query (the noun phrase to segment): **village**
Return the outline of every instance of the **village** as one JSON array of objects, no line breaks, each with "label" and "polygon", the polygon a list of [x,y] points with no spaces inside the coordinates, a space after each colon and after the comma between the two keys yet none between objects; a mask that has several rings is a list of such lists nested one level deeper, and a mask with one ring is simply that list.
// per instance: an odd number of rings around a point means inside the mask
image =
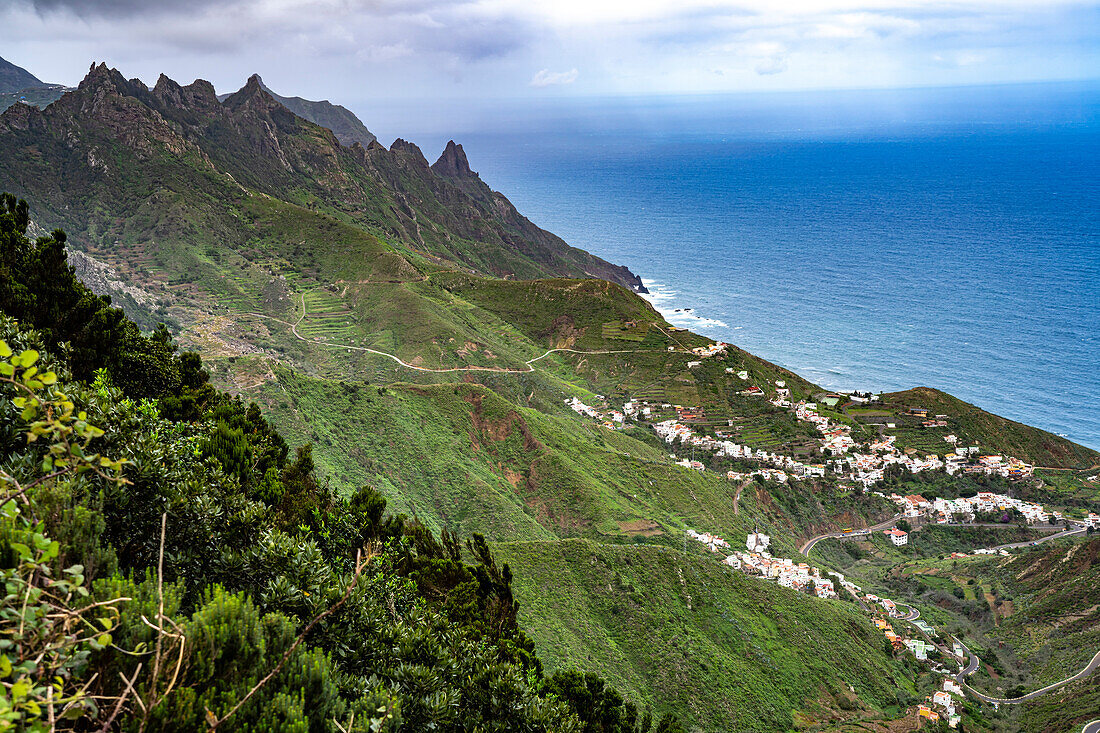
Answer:
[{"label": "village", "polygon": [[[725,556],[721,563],[748,575],[824,599],[838,599],[834,578],[871,614],[874,625],[897,652],[908,650],[917,660],[930,663],[933,671],[944,676],[942,687],[918,706],[918,716],[933,721],[944,719],[951,728],[957,728],[962,716],[956,711],[956,698],[964,698],[963,688],[940,661],[931,658],[929,654],[939,650],[933,641],[938,635],[936,628],[918,618],[914,608],[903,614],[894,601],[869,593],[864,595],[861,587],[844,578],[842,574],[822,570],[807,563],[772,556],[769,551],[771,537],[758,531],[748,534],[744,550],[731,550],[730,543],[716,534],[687,529],[686,536],[702,544],[711,552]],[[898,633],[893,620],[910,623],[924,638]],[[957,660],[966,660],[966,650],[956,642],[949,654]]]},{"label": "village", "polygon": [[[726,471],[727,479],[741,482],[757,476],[780,483],[830,476],[861,485],[869,491],[885,478],[888,467],[898,465],[911,472],[942,471],[949,475],[974,474],[1019,479],[1033,476],[1033,467],[1013,457],[982,453],[978,445],[963,446],[955,435],[944,436],[945,451],[940,455],[898,450],[895,435],[883,435],[862,444],[851,436],[851,428],[819,413],[818,404],[802,400],[792,404],[790,391],[782,380],[775,380],[773,406],[790,411],[797,420],[812,424],[819,435],[816,447],[821,460],[814,462],[734,442],[725,430],[713,429],[714,436],[698,433],[691,423],[702,410],[668,403],[653,404],[640,399],[626,402],[621,410],[592,407],[575,398],[566,401],[575,412],[596,420],[609,429],[622,429],[632,422],[647,424],[674,452],[670,455],[681,468],[705,472],[706,464],[693,458],[696,450],[756,464],[754,470]],[[931,664],[934,672],[943,675],[942,687],[918,705],[918,717],[932,721],[944,720],[951,729],[957,728],[962,718],[957,706],[965,694],[962,686],[932,653],[948,648],[934,643],[938,631],[921,619],[914,608],[903,614],[894,602],[863,591],[841,574],[773,555],[769,551],[771,537],[758,531],[748,534],[744,550],[734,550],[728,541],[711,533],[688,529],[685,535],[723,557],[722,564],[747,575],[824,599],[838,599],[837,583],[871,613],[873,622],[897,652],[906,650],[918,660]],[[1040,504],[984,490],[971,497],[947,498],[872,492],[896,504],[900,516],[917,523],[932,522],[940,524],[974,523],[984,515],[1016,513],[1029,524],[1065,522],[1061,512],[1048,510]],[[704,359],[724,353],[726,344],[719,343],[693,351],[699,360],[688,362],[688,368],[698,368]],[[947,427],[945,416],[930,416],[926,410],[909,410],[925,428]],[[883,533],[896,547],[908,544],[908,532],[892,526]],[[877,394],[855,392],[847,397],[856,404],[878,401]],[[966,648],[957,642],[947,654],[956,661],[966,659]],[[738,392],[747,397],[766,397],[764,390],[753,384]],[[909,635],[898,631],[893,621],[910,623],[919,634]],[[1085,527],[1100,527],[1100,516],[1091,514],[1079,523]],[[746,381],[750,378],[747,371],[728,368],[724,371]],[[692,458],[677,458],[676,449],[692,449]],[[654,416],[666,416],[671,409],[677,416],[652,422]],[[993,554],[998,549],[977,549],[974,554]]]},{"label": "village", "polygon": [[1047,511],[1042,505],[991,492],[978,492],[975,496],[952,499],[937,498],[931,499],[918,495],[901,496],[895,493],[888,496],[906,518],[930,518],[941,524],[960,522],[974,522],[979,514],[1016,511],[1022,515],[1028,524],[1065,521],[1062,513],[1055,511]]},{"label": "village", "polygon": [[[636,400],[626,402],[621,409],[593,407],[574,397],[565,401],[577,413],[596,420],[609,429],[622,429],[632,422],[649,424],[657,435],[671,447],[713,453],[715,457],[757,463],[760,467],[748,472],[727,471],[729,480],[742,480],[756,476],[782,483],[792,480],[831,476],[869,488],[882,481],[891,466],[899,466],[912,473],[928,471],[996,476],[1012,479],[1028,478],[1033,475],[1033,467],[1013,457],[996,454],[982,455],[978,445],[963,446],[955,435],[944,435],[945,450],[942,456],[901,450],[896,446],[896,435],[881,435],[876,439],[862,443],[852,437],[850,426],[821,414],[817,403],[802,400],[792,404],[790,390],[783,380],[774,380],[775,397],[769,402],[777,408],[789,410],[797,420],[812,424],[819,435],[815,448],[820,460],[816,462],[800,461],[793,456],[734,442],[732,434],[722,429],[713,430],[714,436],[700,434],[691,422],[701,413],[701,408]],[[726,353],[728,344],[719,342],[690,350],[698,359],[687,363],[688,368],[697,368],[703,360]],[[866,392],[854,392],[846,396],[854,403],[876,402],[879,396]],[[704,471],[706,466],[699,460],[679,459],[676,464],[689,469]],[[759,386],[750,384],[738,393],[744,396],[767,397]],[[945,416],[934,416],[921,424],[927,427],[946,427]],[[748,371],[726,367],[725,372],[745,381],[751,379]],[[928,410],[913,407],[909,411],[916,419],[929,417]],[[651,422],[654,417],[666,415],[671,409],[676,417]],[[607,402],[603,396],[597,395],[598,401]]]},{"label": "village", "polygon": [[[919,618],[914,608],[903,614],[894,601],[870,593],[864,594],[861,588],[837,573],[822,570],[807,563],[797,563],[790,559],[774,557],[767,551],[772,541],[769,536],[759,532],[748,533],[745,551],[735,550],[727,554],[731,547],[729,542],[713,534],[687,529],[686,536],[701,543],[711,552],[724,555],[723,564],[748,575],[775,582],[781,586],[826,599],[838,599],[833,577],[871,614],[874,625],[897,652],[907,650],[917,660],[931,664],[933,672],[943,675],[942,689],[936,691],[918,706],[918,716],[933,721],[944,719],[951,728],[956,728],[962,718],[956,708],[957,698],[965,698],[962,687],[941,662],[930,657],[931,652],[941,651],[933,640],[939,635],[935,628]],[[911,624],[923,638],[898,632],[893,621],[902,621]],[[948,654],[957,661],[966,659],[966,649],[956,642]]]},{"label": "village", "polygon": [[[908,621],[926,638],[913,638],[897,632],[890,620],[877,613],[873,622],[896,651],[907,649],[918,660],[930,663],[934,672],[943,675],[942,687],[918,705],[918,716],[934,722],[944,718],[951,729],[955,729],[961,721],[961,716],[956,708],[956,698],[963,699],[965,695],[962,686],[939,661],[930,660],[929,653],[937,650],[937,645],[926,639],[934,639],[938,634],[934,627],[919,619],[912,617],[912,608],[909,615],[902,615],[893,601],[868,593],[863,600],[879,605],[886,617]],[[956,660],[966,660],[965,650],[956,643],[951,653]]]}]

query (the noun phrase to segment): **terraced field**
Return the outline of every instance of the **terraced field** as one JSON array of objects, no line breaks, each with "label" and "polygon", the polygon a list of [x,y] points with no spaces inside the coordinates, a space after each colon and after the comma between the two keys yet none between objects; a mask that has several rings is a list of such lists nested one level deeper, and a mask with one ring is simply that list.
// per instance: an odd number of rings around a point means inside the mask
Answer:
[{"label": "terraced field", "polygon": [[352,343],[358,336],[359,332],[355,324],[353,312],[348,308],[342,298],[331,292],[323,289],[315,289],[304,292],[305,315],[298,327],[298,332],[304,337],[334,343]]},{"label": "terraced field", "polygon": [[641,323],[617,321],[603,323],[602,332],[603,339],[611,339],[628,341],[640,343],[645,340],[650,329],[651,324],[643,322]]},{"label": "terraced field", "polygon": [[947,452],[950,447],[943,438],[949,432],[945,429],[899,429],[889,430],[888,434],[897,435],[897,446],[902,449],[909,448],[914,448],[922,452],[940,454]]}]

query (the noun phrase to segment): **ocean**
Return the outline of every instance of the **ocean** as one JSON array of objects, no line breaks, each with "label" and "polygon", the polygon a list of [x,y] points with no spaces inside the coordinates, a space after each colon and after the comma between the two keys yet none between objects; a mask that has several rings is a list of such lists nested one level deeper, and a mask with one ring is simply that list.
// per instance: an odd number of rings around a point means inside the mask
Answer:
[{"label": "ocean", "polygon": [[1069,83],[980,88],[583,101],[567,100],[457,112],[443,126],[427,124],[413,136],[431,160],[449,136],[463,143],[473,168],[537,224],[606,259],[628,266],[642,277],[656,306],[669,320],[776,362],[829,389],[897,390],[917,386],[934,386],[981,407],[1100,449],[1100,83]]}]

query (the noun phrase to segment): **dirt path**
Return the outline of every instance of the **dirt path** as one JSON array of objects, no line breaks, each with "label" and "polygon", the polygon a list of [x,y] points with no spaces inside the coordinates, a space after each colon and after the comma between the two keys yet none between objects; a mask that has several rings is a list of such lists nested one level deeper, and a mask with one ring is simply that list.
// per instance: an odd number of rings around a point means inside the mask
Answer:
[{"label": "dirt path", "polygon": [[307,343],[334,348],[352,350],[374,354],[391,359],[406,368],[422,372],[439,373],[473,372],[514,373],[529,373],[535,371],[533,364],[555,352],[564,352],[580,354],[613,354],[636,353],[643,350],[605,350],[585,351],[568,348],[551,348],[541,355],[528,360],[524,364],[525,368],[485,367],[476,366],[445,368],[432,368],[417,366],[406,362],[394,354],[366,347],[331,343],[305,337],[299,333],[298,327],[306,316],[305,298],[303,294],[302,301],[302,312],[298,319],[293,323],[257,312],[249,312],[244,314],[281,323],[290,327],[292,332],[297,339]]},{"label": "dirt path", "polygon": [[743,490],[752,483],[753,479],[748,479],[739,485],[736,491],[733,503],[733,510],[735,515],[739,515],[739,501]]}]

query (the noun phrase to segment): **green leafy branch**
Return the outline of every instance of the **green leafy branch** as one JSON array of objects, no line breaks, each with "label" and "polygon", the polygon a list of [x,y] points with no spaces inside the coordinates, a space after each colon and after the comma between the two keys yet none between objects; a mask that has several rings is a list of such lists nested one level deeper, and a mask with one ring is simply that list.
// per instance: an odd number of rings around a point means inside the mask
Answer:
[{"label": "green leafy branch", "polygon": [[27,441],[49,443],[41,464],[42,475],[24,484],[0,467],[0,500],[19,499],[28,504],[27,492],[36,486],[69,474],[79,475],[91,472],[106,480],[120,484],[126,483],[121,471],[128,461],[111,459],[89,450],[91,442],[104,434],[103,430],[89,423],[85,411],[76,412],[75,404],[68,396],[56,389],[57,375],[52,371],[38,371],[39,353],[31,348],[15,355],[7,343],[0,339],[0,382],[12,385],[18,394],[10,401],[21,413],[22,420],[28,424]]},{"label": "green leafy branch", "polygon": [[14,557],[13,566],[0,571],[3,596],[0,600],[0,730],[52,731],[79,718],[98,716],[98,697],[87,692],[96,677],[78,683],[92,653],[113,645],[112,633],[118,625],[120,604],[131,599],[123,597],[97,602],[89,601],[82,564],[70,566],[54,577],[61,545],[45,535],[45,522],[33,520],[34,506],[28,492],[37,486],[64,476],[91,473],[120,484],[125,461],[109,459],[90,450],[91,442],[105,433],[88,422],[85,412],[77,412],[71,399],[56,388],[57,374],[38,370],[39,352],[29,349],[15,355],[7,343],[0,339],[0,382],[13,386],[16,396],[11,401],[28,425],[27,442],[47,444],[38,476],[24,483],[0,467],[0,528]]}]

